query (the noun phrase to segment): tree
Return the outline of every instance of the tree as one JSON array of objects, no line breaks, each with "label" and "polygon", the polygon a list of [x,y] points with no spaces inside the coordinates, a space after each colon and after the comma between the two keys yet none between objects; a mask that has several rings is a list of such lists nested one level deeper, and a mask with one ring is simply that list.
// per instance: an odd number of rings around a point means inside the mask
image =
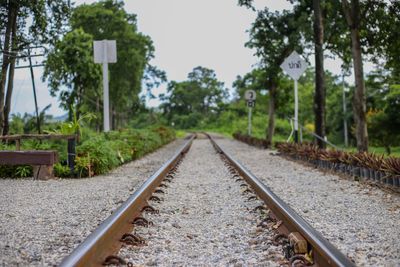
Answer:
[{"label": "tree", "polygon": [[[315,129],[315,133],[321,137],[325,137],[327,132],[326,127],[326,75],[324,67],[324,50],[339,47],[338,51],[341,51],[340,55],[342,59],[347,53],[341,50],[345,42],[342,41],[343,34],[346,30],[344,26],[344,22],[340,20],[341,16],[337,16],[337,10],[340,4],[333,1],[327,1],[315,0],[311,1],[305,0],[290,0],[291,3],[298,3],[294,8],[293,13],[298,17],[313,17],[313,21],[304,19],[302,24],[299,27],[303,34],[305,43],[313,44],[315,57],[315,82],[314,105],[313,103],[315,122],[314,120]],[[322,148],[326,146],[322,139],[315,138],[317,145]],[[326,25],[322,22],[325,20],[330,22]],[[313,32],[309,30],[313,28]]]},{"label": "tree", "polygon": [[164,103],[160,105],[169,123],[174,123],[174,125],[184,128],[191,128],[197,126],[200,122],[201,118],[216,119],[218,115],[225,105],[225,101],[228,95],[227,89],[224,88],[224,84],[218,80],[214,71],[200,66],[193,69],[193,71],[188,74],[188,80],[181,82],[177,82],[173,81],[168,84],[167,91],[167,95],[161,95],[160,98]]},{"label": "tree", "polygon": [[100,91],[101,71],[100,65],[93,63],[93,40],[91,35],[86,33],[81,29],[77,29],[66,34],[63,39],[56,43],[53,50],[49,54],[46,63],[43,76],[43,80],[48,79],[51,95],[54,96],[60,91],[60,96],[61,106],[69,111],[69,120],[73,120],[73,107],[79,120],[81,106],[94,96],[97,100],[102,96]]},{"label": "tree", "polygon": [[102,39],[116,40],[118,57],[117,63],[110,64],[109,68],[110,74],[110,112],[111,126],[114,129],[123,123],[139,109],[141,102],[138,96],[142,89],[142,81],[146,78],[146,85],[151,86],[161,81],[165,81],[165,73],[149,65],[149,61],[154,55],[154,48],[150,37],[144,35],[138,32],[137,26],[136,15],[127,13],[124,9],[124,5],[122,1],[105,0],[88,5],[84,4],[78,7],[73,11],[70,22],[72,29],[77,29],[82,28],[84,32],[91,35],[94,40],[104,40]]},{"label": "tree", "polygon": [[389,92],[386,97],[383,109],[379,110],[371,110],[368,114],[368,121],[370,125],[371,140],[373,144],[385,147],[387,153],[390,154],[391,152],[391,146],[400,145],[400,120],[398,116],[398,111],[400,108],[400,85],[395,85],[390,87]]},{"label": "tree", "polygon": [[[315,88],[314,103],[315,125],[315,130],[316,134],[324,138],[326,134],[325,123],[325,115],[326,97],[324,65],[324,52],[323,48],[324,38],[324,31],[323,18],[321,4],[321,0],[313,0],[314,20],[314,33],[315,55]],[[325,144],[321,139],[316,139],[317,143],[320,148],[324,148]]]},{"label": "tree", "polygon": [[[31,45],[51,45],[65,29],[65,18],[69,17],[70,4],[70,0],[57,0],[51,1],[39,0],[35,1],[25,0],[9,0],[0,2],[0,19],[1,17],[0,27],[2,50],[2,62],[0,80],[0,132],[4,135],[8,133],[9,125],[9,117],[13,87],[14,72],[16,56],[24,49]],[[7,91],[5,87],[8,80]],[[28,22],[28,17],[32,19]]]},{"label": "tree", "polygon": [[260,58],[260,65],[267,75],[265,86],[269,91],[269,97],[268,126],[266,130],[266,139],[271,145],[275,129],[275,120],[276,98],[281,72],[280,66],[284,59],[294,50],[303,51],[303,48],[300,43],[301,38],[301,34],[298,30],[298,25],[301,24],[300,20],[304,18],[295,18],[292,13],[288,11],[278,12],[271,12],[266,8],[258,12],[257,17],[250,30],[250,39],[246,44],[247,47],[256,49],[255,55]]},{"label": "tree", "polygon": [[361,21],[360,5],[359,0],[351,0],[351,4],[346,0],[341,0],[345,17],[350,31],[353,63],[355,78],[355,92],[353,100],[353,112],[356,125],[356,129],[357,149],[360,151],[368,151],[368,136],[366,116],[366,98],[363,67],[361,43],[360,39]]}]

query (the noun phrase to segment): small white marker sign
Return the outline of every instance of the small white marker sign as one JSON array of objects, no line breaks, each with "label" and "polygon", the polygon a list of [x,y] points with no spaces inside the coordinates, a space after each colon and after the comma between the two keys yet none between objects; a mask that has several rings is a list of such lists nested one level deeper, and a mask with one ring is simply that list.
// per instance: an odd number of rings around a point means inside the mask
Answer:
[{"label": "small white marker sign", "polygon": [[116,40],[102,40],[100,41],[94,41],[93,45],[94,51],[94,62],[97,63],[116,63],[117,61]]},{"label": "small white marker sign", "polygon": [[280,66],[292,79],[297,80],[298,80],[303,73],[304,73],[308,66],[308,63],[295,51],[293,51],[284,61]]},{"label": "small white marker sign", "polygon": [[245,95],[245,100],[252,101],[254,101],[256,98],[256,92],[253,90],[246,90]]}]

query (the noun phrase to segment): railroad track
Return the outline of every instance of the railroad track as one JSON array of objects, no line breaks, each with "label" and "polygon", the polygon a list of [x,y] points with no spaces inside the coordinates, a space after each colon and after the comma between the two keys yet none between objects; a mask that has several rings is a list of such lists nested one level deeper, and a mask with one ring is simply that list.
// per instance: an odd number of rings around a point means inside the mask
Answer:
[{"label": "railroad track", "polygon": [[[205,134],[200,136],[209,138],[218,156],[213,157],[214,162],[219,157],[222,161],[217,167],[225,168],[230,180],[221,180],[221,187],[219,193],[240,188],[242,194],[229,194],[235,198],[241,198],[240,205],[231,205],[235,200],[227,197],[229,208],[237,210],[231,212],[241,212],[242,206],[251,207],[259,203],[251,212],[251,224],[255,223],[254,217],[257,216],[257,232],[270,232],[272,244],[281,249],[282,258],[277,257],[278,265],[284,265],[301,266],[305,265],[322,266],[354,266],[354,264],[324,238],[268,188],[256,177],[237,161],[224,151],[211,136]],[[145,227],[156,227],[144,215],[148,213],[155,213],[159,212],[149,203],[161,201],[161,197],[169,183],[175,180],[174,176],[179,176],[179,166],[185,155],[189,150],[196,135],[192,135],[170,160],[169,160],[154,174],[85,240],[67,257],[62,261],[61,266],[101,266],[115,264],[133,266],[132,261],[124,259],[118,253],[122,247],[124,251],[128,246],[133,246],[139,251],[146,246],[146,237],[137,235],[135,230]],[[164,207],[169,205],[168,199],[180,198],[166,192]],[[197,181],[194,190],[198,190],[206,181]],[[259,254],[255,254],[257,258],[256,264],[264,264]],[[191,179],[186,177],[186,187],[190,188]],[[217,224],[211,227],[218,228],[221,224],[217,217]],[[195,234],[185,236],[191,239],[196,238]],[[219,207],[217,211],[225,209],[224,205]],[[181,180],[176,185],[182,185],[185,181]],[[157,216],[154,216],[154,224],[157,224]],[[215,172],[211,165],[208,171]],[[237,246],[243,245],[242,241],[234,245]],[[221,201],[215,201],[215,205],[221,204]],[[202,228],[201,224],[192,226]],[[259,245],[262,249],[263,244],[260,240]],[[197,219],[196,214],[192,214],[192,217]],[[220,211],[226,215],[228,211]],[[176,229],[183,226],[175,225]],[[212,182],[207,186],[213,186]],[[214,213],[211,209],[208,213]],[[172,187],[171,191],[177,189]],[[206,197],[201,199],[207,201]],[[212,228],[209,233],[213,233]]]}]

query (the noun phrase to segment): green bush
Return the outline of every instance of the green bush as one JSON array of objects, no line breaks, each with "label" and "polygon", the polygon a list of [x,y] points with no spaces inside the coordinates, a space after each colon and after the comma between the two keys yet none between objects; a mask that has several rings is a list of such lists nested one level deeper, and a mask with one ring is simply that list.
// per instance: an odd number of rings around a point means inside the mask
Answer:
[{"label": "green bush", "polygon": [[[148,129],[125,129],[117,131],[111,131],[107,133],[96,133],[90,129],[82,128],[82,142],[76,146],[77,154],[75,161],[75,175],[79,177],[84,177],[106,173],[117,166],[124,163],[140,157],[155,150],[161,146],[175,139],[175,133],[172,129],[162,126],[155,126]],[[63,140],[40,141],[34,140],[25,140],[22,143],[22,150],[58,150],[60,157],[60,163],[54,165],[54,172],[56,177],[69,177],[71,174],[68,166],[65,166],[67,158],[67,142]],[[29,166],[0,166],[0,175],[3,177],[26,177],[32,175],[32,168]],[[5,145],[0,143],[0,149],[4,150],[6,149],[11,150],[15,149],[15,145]]]},{"label": "green bush", "polygon": [[[105,173],[115,167],[119,164],[118,160],[116,156],[116,152],[112,148],[109,141],[107,141],[103,136],[99,136],[88,140],[85,140],[82,144],[77,147],[77,158],[82,157],[90,157],[90,167],[94,174],[101,174]],[[77,171],[82,171],[81,169]]]},{"label": "green bush", "polygon": [[9,165],[0,165],[0,177],[5,178],[14,178],[29,177],[33,176],[33,171],[31,166],[27,165],[17,165],[13,166]]},{"label": "green bush", "polygon": [[155,150],[161,146],[175,139],[175,131],[166,127],[160,126],[155,128],[138,130],[132,129],[125,129],[117,131],[112,131],[105,133],[84,141],[81,145],[77,146],[76,170],[79,177],[96,175],[105,173],[115,167],[128,161],[142,157],[142,156]]},{"label": "green bush", "polygon": [[58,163],[54,165],[54,175],[57,177],[63,178],[71,176],[70,175],[70,170],[68,166],[65,166],[59,163]]}]

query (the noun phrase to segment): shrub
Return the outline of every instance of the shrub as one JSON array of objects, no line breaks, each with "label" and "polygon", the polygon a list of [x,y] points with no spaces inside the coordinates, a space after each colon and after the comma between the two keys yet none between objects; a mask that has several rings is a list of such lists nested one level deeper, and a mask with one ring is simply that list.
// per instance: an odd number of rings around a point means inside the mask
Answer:
[{"label": "shrub", "polygon": [[[75,174],[79,177],[84,177],[106,173],[113,168],[119,165],[142,156],[175,139],[175,133],[172,129],[162,126],[158,126],[147,129],[126,129],[105,133],[97,134],[92,131],[86,130],[82,131],[83,142],[76,147],[77,151],[77,155],[75,161]],[[41,150],[56,150],[61,154],[60,159],[62,163],[66,161],[67,157],[66,152],[67,149],[66,142],[57,140],[50,142],[47,141],[41,142],[34,140],[27,140],[22,143],[24,150],[40,149]],[[16,166],[0,166],[0,175],[3,177],[23,177],[30,176],[32,172],[31,167],[27,166],[20,167]],[[57,177],[69,177],[71,174],[68,166],[64,164],[59,163],[54,165],[54,172]],[[0,144],[0,149],[10,149],[10,146]]]},{"label": "shrub", "polygon": [[[101,135],[92,139],[84,141],[81,145],[77,147],[77,153],[78,157],[90,157],[90,167],[94,174],[102,174],[117,166],[119,162],[116,156],[116,152],[112,148],[109,141],[108,143]],[[77,164],[79,164],[79,159]]]},{"label": "shrub", "polygon": [[63,178],[71,176],[70,175],[70,170],[68,166],[63,165],[59,163],[56,163],[54,166],[54,175],[57,177]]},{"label": "shrub", "polygon": [[17,167],[15,172],[16,176],[21,177],[28,177],[32,176],[32,167],[30,166],[22,165]]},{"label": "shrub", "polygon": [[27,177],[31,177],[33,174],[32,167],[28,165],[17,165],[13,166],[9,165],[0,165],[0,177],[7,178],[14,178]]}]

